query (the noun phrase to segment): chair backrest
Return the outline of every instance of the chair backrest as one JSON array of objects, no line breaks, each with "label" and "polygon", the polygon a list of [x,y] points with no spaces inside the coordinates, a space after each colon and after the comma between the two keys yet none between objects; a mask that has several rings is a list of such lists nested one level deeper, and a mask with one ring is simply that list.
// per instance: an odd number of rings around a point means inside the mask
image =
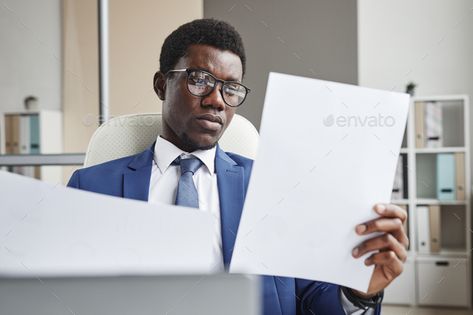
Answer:
[{"label": "chair backrest", "polygon": [[[113,118],[100,126],[94,133],[89,143],[86,154],[84,165],[86,167],[91,166],[115,159],[139,153],[146,149],[154,142],[161,131],[162,118],[160,113],[148,113],[144,114],[134,114],[121,116]],[[219,143],[223,150],[236,153],[253,159],[256,155],[258,140],[258,132],[251,122],[242,116],[235,114],[231,123],[220,140]]]}]

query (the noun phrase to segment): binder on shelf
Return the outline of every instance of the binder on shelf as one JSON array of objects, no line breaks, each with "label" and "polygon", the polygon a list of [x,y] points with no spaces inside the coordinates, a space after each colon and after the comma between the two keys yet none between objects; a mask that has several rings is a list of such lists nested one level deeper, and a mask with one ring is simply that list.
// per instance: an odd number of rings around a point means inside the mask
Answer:
[{"label": "binder on shelf", "polygon": [[21,115],[20,118],[19,138],[20,154],[29,154],[30,152],[30,119],[29,115]]},{"label": "binder on shelf", "polygon": [[[0,134],[4,133],[5,141],[5,154],[28,154],[57,153],[62,151],[62,116],[60,111],[52,110],[43,110],[35,112],[24,112],[2,113],[4,123],[1,127]],[[62,169],[39,166],[7,166],[7,171],[51,182],[60,182],[62,179]]]},{"label": "binder on shelf", "polygon": [[[39,154],[41,153],[40,146],[40,136],[39,115],[37,114],[30,114],[29,116],[30,138],[29,136],[30,144],[29,142],[30,148],[30,154]],[[37,166],[34,166],[34,169],[31,175],[33,177],[37,179],[41,179],[41,167]]]},{"label": "binder on shelf", "polygon": [[39,118],[38,114],[31,114],[29,118],[30,119],[29,123],[30,127],[30,138],[29,136],[30,142],[30,154],[40,154],[40,139]]},{"label": "binder on shelf", "polygon": [[416,102],[415,105],[415,120],[416,144],[416,148],[423,148],[425,143],[424,138],[425,140],[424,131],[424,103],[422,102]]},{"label": "binder on shelf", "polygon": [[464,153],[455,153],[455,157],[456,183],[456,199],[459,200],[465,200],[465,157]]},{"label": "binder on shelf", "polygon": [[456,196],[455,189],[456,184],[455,177],[455,158],[454,154],[450,153],[441,153],[437,155],[436,167],[437,173],[437,199],[442,200],[455,200]]},{"label": "binder on shelf", "polygon": [[443,140],[442,129],[442,109],[441,104],[434,102],[428,102],[424,104],[424,124],[425,132],[424,130],[425,140],[425,147],[431,148],[435,148],[442,147]]},{"label": "binder on shelf", "polygon": [[430,235],[429,228],[430,230],[429,208],[426,206],[417,206],[416,208],[417,218],[416,216],[417,222],[417,249],[419,253],[430,253],[430,246],[431,244],[430,239]]},{"label": "binder on shelf", "polygon": [[[30,154],[31,141],[30,138],[31,134],[30,127],[30,114],[20,114],[19,117],[20,124],[19,125],[19,148],[20,154]],[[18,168],[18,173],[30,177],[34,177],[35,170],[33,166],[23,166]]]},{"label": "binder on shelf", "polygon": [[[5,121],[8,121],[8,129],[5,130],[5,137],[8,143],[6,146],[6,154],[20,154],[20,116],[15,114],[5,116]],[[7,168],[11,172],[22,174],[22,167],[15,166],[11,166]]]},{"label": "binder on shelf", "polygon": [[407,154],[402,154],[401,157],[402,157],[403,175],[403,198],[406,199],[409,197],[408,194],[408,170],[409,172],[408,165],[408,158]]},{"label": "binder on shelf", "polygon": [[19,141],[20,134],[19,130],[20,126],[20,119],[19,115],[11,115],[10,118],[10,131],[11,147],[11,151],[6,153],[13,154],[19,154],[20,152],[19,145],[20,139]]},{"label": "binder on shelf", "polygon": [[408,177],[407,158],[407,154],[401,154],[399,157],[395,175],[391,199],[395,200],[408,199]]},{"label": "binder on shelf", "polygon": [[11,116],[7,115],[5,115],[4,118],[4,123],[5,127],[4,131],[5,139],[5,152],[6,154],[10,154],[12,152],[13,148],[12,129],[12,125]]},{"label": "binder on shelf", "polygon": [[439,252],[441,247],[441,214],[440,212],[441,210],[439,205],[431,205],[429,208],[429,221],[430,247],[430,251],[433,252]]}]

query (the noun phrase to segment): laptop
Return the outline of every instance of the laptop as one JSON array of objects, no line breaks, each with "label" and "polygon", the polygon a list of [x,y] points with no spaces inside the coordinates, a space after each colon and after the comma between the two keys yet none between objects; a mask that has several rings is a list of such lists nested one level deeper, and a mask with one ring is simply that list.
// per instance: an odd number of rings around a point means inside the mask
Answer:
[{"label": "laptop", "polygon": [[44,278],[24,277],[0,277],[0,314],[17,315],[26,315],[30,314],[41,315],[115,315],[122,314],[145,315],[151,314],[176,315],[187,314],[218,315],[222,314],[231,315],[260,315],[260,290],[258,277],[232,274],[219,274],[215,275],[146,276],[105,276],[83,277],[48,277]]}]

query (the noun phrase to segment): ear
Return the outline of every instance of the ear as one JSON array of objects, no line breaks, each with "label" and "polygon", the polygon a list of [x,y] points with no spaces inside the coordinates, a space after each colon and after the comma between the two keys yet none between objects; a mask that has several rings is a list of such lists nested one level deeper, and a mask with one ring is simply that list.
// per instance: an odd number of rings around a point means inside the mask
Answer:
[{"label": "ear", "polygon": [[153,81],[153,86],[156,93],[160,100],[165,100],[165,96],[166,82],[164,74],[161,72],[159,71],[155,73]]}]

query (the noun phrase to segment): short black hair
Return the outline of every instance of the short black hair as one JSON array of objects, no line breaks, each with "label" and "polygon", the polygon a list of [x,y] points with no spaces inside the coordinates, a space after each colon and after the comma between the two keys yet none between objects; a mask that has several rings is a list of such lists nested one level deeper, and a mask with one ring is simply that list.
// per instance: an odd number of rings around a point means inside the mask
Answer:
[{"label": "short black hair", "polygon": [[198,19],[182,25],[170,34],[165,40],[161,49],[160,60],[160,71],[165,74],[174,68],[180,58],[186,55],[188,48],[192,45],[200,44],[212,46],[222,50],[227,50],[239,56],[242,64],[243,76],[246,68],[246,56],[242,40],[240,35],[233,26],[226,22],[214,19]]}]

